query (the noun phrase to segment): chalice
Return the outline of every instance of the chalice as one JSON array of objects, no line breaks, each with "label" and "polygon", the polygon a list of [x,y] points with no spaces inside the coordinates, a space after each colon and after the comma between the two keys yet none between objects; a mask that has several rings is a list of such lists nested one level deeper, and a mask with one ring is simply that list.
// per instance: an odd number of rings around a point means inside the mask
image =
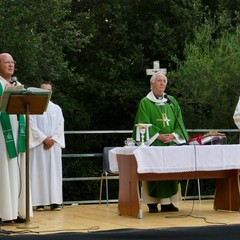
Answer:
[{"label": "chalice", "polygon": [[140,146],[148,146],[145,143],[145,134],[146,136],[146,141],[150,140],[149,139],[149,127],[153,125],[151,124],[143,123],[139,123],[135,125],[137,127],[136,138],[137,141],[141,142]]},{"label": "chalice", "polygon": [[139,146],[145,146],[144,141],[144,136],[146,132],[145,126],[139,126],[139,131],[141,135],[141,145]]}]

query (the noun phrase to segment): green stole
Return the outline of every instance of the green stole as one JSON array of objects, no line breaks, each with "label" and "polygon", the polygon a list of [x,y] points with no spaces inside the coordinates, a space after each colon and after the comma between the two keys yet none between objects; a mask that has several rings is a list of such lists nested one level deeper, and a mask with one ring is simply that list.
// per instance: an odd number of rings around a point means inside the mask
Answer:
[{"label": "green stole", "polygon": [[[18,154],[17,151],[14,140],[10,119],[8,114],[4,112],[0,112],[0,122],[2,126],[4,138],[5,139],[7,151],[10,159],[13,158],[17,157]],[[18,136],[18,152],[25,152],[26,148],[26,125],[25,120],[23,115],[19,115],[19,131]],[[3,89],[1,83],[0,86],[0,96],[2,96]]]}]

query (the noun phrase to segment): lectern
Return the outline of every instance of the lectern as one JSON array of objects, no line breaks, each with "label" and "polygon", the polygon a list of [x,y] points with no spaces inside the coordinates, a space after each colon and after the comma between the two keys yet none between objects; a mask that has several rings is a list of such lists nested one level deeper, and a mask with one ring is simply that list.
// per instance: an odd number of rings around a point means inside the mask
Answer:
[{"label": "lectern", "polygon": [[29,179],[30,173],[29,146],[29,114],[43,114],[44,111],[46,111],[52,92],[48,90],[37,88],[31,88],[31,90],[7,90],[3,92],[0,109],[0,111],[5,112],[9,114],[24,114],[26,119],[26,226],[29,226],[30,220],[30,181]]}]

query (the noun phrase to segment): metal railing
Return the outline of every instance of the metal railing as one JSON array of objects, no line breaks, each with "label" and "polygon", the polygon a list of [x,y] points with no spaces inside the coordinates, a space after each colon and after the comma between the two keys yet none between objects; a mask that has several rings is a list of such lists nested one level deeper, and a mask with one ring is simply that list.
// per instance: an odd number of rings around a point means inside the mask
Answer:
[{"label": "metal railing", "polygon": [[[65,135],[69,134],[70,135],[82,135],[99,134],[103,134],[101,135],[108,134],[131,134],[133,130],[98,130],[94,131],[65,131]],[[84,158],[89,157],[98,158],[103,156],[103,153],[85,153],[77,154],[79,153],[75,153],[71,154],[63,154],[62,157],[65,158]],[[100,182],[101,176],[97,177],[94,177],[90,176],[88,177],[71,177],[63,178],[63,182],[76,181],[94,181],[99,180]],[[64,204],[86,204],[99,203],[99,200],[86,200],[82,201],[64,201]],[[240,142],[240,130],[238,129],[214,129],[215,130],[222,133],[226,133],[230,134],[233,133],[237,133],[239,134],[238,139],[239,144]],[[189,133],[207,133],[213,130],[213,129],[187,129],[188,134]],[[109,176],[108,179],[117,179],[117,177],[115,176]],[[117,202],[117,199],[109,199],[109,202]],[[105,202],[105,199],[100,202]],[[195,195],[191,197],[195,198]]]}]

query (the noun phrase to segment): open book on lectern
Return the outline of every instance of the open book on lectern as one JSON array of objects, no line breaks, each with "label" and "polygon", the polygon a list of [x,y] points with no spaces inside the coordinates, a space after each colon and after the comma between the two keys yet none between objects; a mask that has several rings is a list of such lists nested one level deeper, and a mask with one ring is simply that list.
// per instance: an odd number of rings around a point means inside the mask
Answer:
[{"label": "open book on lectern", "polygon": [[[41,114],[46,110],[51,97],[52,91],[45,89],[33,87],[28,87],[30,88],[25,89],[23,85],[16,85],[18,86],[11,87],[4,90],[0,100],[0,112],[7,112],[10,114],[16,113],[18,114],[22,105],[28,105],[30,110],[30,114]],[[8,112],[10,108],[13,112]]]}]

